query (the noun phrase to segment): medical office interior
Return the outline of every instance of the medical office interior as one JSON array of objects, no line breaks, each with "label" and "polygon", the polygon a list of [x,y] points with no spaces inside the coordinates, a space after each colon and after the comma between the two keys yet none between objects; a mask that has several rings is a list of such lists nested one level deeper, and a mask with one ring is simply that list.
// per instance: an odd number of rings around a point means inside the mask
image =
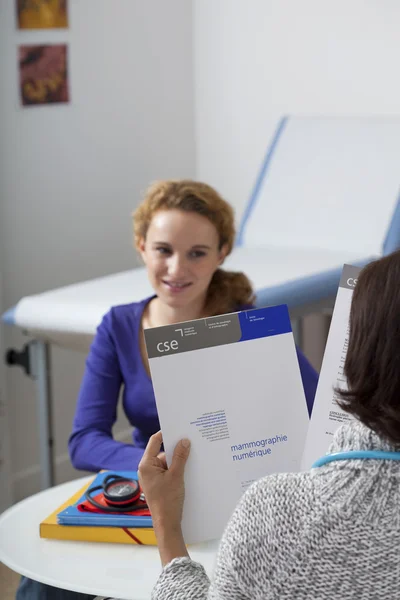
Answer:
[{"label": "medical office interior", "polygon": [[[131,215],[149,184],[156,179],[196,179],[212,185],[234,206],[238,231],[245,222],[244,247],[257,248],[272,246],[279,249],[273,264],[263,263],[265,282],[257,282],[258,289],[273,287],[267,272],[280,270],[280,261],[300,247],[297,270],[288,277],[288,295],[296,294],[296,281],[341,267],[344,262],[383,254],[396,205],[390,187],[397,177],[400,190],[399,141],[400,123],[399,40],[400,4],[394,0],[338,0],[334,3],[317,0],[146,0],[68,0],[68,27],[18,29],[16,1],[0,0],[0,314],[12,310],[22,299],[67,286],[136,269],[142,265],[133,245]],[[0,512],[43,488],[43,455],[41,450],[38,381],[21,367],[5,364],[8,350],[20,351],[36,336],[15,324],[2,322],[0,332]],[[49,344],[53,485],[84,476],[71,465],[67,446],[88,346],[78,347],[72,342]],[[22,91],[23,46],[63,45],[67,69],[65,97],[55,102],[28,102]],[[320,369],[329,323],[330,308],[304,292],[295,315],[296,333],[303,350],[316,369]],[[349,147],[361,150],[349,156],[346,180],[339,180],[331,167],[333,152],[340,158],[348,136]],[[2,564],[0,590],[2,598],[13,598],[19,577]],[[121,412],[113,432],[116,440],[131,442],[131,427]],[[327,264],[307,265],[308,250],[328,256]],[[386,169],[379,161],[379,143],[388,162],[388,186],[383,185]],[[364,152],[370,131],[377,141],[377,148]],[[59,318],[66,323],[73,319],[64,306]],[[330,150],[324,163],[324,139]],[[324,231],[326,218],[331,224],[328,235]],[[347,188],[356,193],[353,206]]]}]

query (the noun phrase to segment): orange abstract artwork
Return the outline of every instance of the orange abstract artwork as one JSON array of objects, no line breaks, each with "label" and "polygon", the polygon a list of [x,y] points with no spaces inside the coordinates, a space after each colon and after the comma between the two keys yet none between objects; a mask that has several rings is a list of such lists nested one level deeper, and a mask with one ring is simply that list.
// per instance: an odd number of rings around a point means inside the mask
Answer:
[{"label": "orange abstract artwork", "polygon": [[68,0],[16,0],[17,6],[17,11],[18,25],[19,29],[37,29],[64,28],[68,28]]},{"label": "orange abstract artwork", "polygon": [[33,105],[53,103],[65,103],[69,101],[68,73],[67,68],[67,46],[63,44],[61,45],[39,45],[19,46],[19,53],[20,85],[21,100],[23,105]]}]

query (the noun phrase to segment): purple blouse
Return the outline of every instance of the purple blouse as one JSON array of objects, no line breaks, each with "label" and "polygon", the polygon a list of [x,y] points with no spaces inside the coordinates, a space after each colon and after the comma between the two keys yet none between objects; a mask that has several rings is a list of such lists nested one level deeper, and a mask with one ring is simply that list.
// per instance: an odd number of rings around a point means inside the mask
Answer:
[{"label": "purple blouse", "polygon": [[[150,436],[160,429],[152,383],[143,362],[140,350],[140,328],[143,311],[150,298],[139,302],[113,307],[103,318],[90,349],[78,398],[72,433],[69,440],[69,452],[74,468],[96,472],[102,469],[119,470],[136,470]],[[311,414],[318,377],[316,372],[302,353],[297,349],[298,358],[309,412]],[[122,387],[122,405],[126,416],[133,427],[133,445],[113,440],[112,429],[117,417],[117,406]]]}]

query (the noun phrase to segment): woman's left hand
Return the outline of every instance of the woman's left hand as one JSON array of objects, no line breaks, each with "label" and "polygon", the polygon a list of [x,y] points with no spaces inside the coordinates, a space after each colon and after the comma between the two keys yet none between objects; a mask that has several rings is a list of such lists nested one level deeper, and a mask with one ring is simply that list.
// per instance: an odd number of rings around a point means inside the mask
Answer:
[{"label": "woman's left hand", "polygon": [[162,434],[159,432],[151,437],[138,468],[139,480],[152,516],[153,524],[156,531],[180,531],[182,517],[184,497],[184,468],[190,452],[190,440],[181,440],[175,448],[170,468],[168,468],[164,457],[160,452],[162,441]]}]

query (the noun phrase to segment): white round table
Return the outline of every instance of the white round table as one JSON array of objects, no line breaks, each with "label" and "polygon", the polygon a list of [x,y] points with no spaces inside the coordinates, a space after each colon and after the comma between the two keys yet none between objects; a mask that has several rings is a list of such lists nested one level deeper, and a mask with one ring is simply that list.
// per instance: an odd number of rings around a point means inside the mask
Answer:
[{"label": "white round table", "polygon": [[[39,538],[39,523],[84,485],[91,478],[85,477],[43,491],[20,502],[4,512],[0,517],[0,561],[13,570],[32,579],[60,588],[101,596],[109,596],[126,600],[149,600],[152,589],[161,571],[161,567],[157,548],[149,546],[63,541]],[[217,541],[195,545],[189,548],[190,555],[195,560],[203,564],[207,572],[211,574],[218,545]]]}]

